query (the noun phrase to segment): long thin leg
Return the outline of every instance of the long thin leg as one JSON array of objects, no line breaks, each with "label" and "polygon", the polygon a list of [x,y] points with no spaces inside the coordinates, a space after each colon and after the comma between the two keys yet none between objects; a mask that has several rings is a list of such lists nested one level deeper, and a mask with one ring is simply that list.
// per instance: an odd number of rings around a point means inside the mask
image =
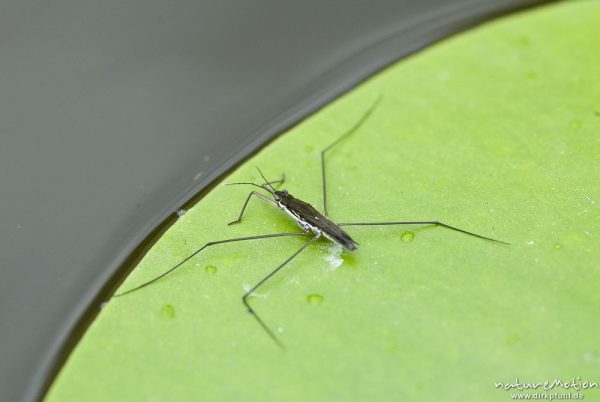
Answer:
[{"label": "long thin leg", "polygon": [[339,223],[338,226],[374,226],[397,225],[434,225],[439,226],[455,231],[468,235],[489,241],[495,242],[507,245],[510,245],[510,243],[488,237],[471,232],[455,227],[446,224],[438,221],[404,221],[402,222],[373,222],[345,223]]},{"label": "long thin leg", "polygon": [[272,277],[279,271],[295,257],[299,254],[312,243],[317,240],[320,236],[320,234],[317,234],[275,269],[260,281],[242,297],[242,302],[247,308],[249,313],[253,315],[256,320],[278,346],[285,348],[281,342],[276,336],[273,331],[269,328],[255,311],[249,304],[248,299],[251,295],[255,291]]},{"label": "long thin leg", "polygon": [[249,201],[253,195],[262,200],[274,206],[277,206],[276,202],[269,198],[255,191],[252,191],[248,196],[245,201],[243,205],[242,209],[239,215],[238,219],[228,223],[228,225],[232,225],[241,222],[244,213],[246,208]]},{"label": "long thin leg", "polygon": [[168,270],[154,278],[136,287],[116,295],[114,297],[119,297],[141,289],[159,280],[177,269],[196,255],[206,248],[214,245],[234,242],[270,238],[290,236],[302,236],[308,234],[305,232],[295,232],[293,233],[288,233],[270,234],[236,238],[209,242],[200,248],[180,262]]},{"label": "long thin leg", "polygon": [[382,96],[378,96],[378,97],[372,105],[354,125],[346,132],[339,137],[333,142],[328,146],[321,151],[321,164],[322,176],[323,198],[324,215],[328,217],[326,186],[325,161],[325,153],[346,138],[356,131],[367,119],[372,113],[375,109],[379,102]]}]

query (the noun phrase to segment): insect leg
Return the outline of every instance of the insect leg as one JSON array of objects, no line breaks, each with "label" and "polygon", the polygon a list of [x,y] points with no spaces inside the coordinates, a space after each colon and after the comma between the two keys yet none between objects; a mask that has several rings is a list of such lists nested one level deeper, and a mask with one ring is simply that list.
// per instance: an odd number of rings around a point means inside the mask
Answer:
[{"label": "insect leg", "polygon": [[458,232],[485,240],[503,244],[510,245],[510,243],[488,237],[471,232],[455,227],[446,224],[439,221],[406,221],[402,222],[369,222],[347,223],[341,223],[337,225],[342,226],[374,226],[397,225],[433,225],[442,227]]},{"label": "insect leg", "polygon": [[242,302],[246,307],[249,313],[253,315],[256,320],[278,346],[285,348],[281,342],[274,333],[265,323],[256,312],[250,305],[248,299],[251,295],[255,291],[272,277],[279,271],[295,257],[299,254],[312,243],[318,239],[322,235],[318,234],[307,242],[299,249],[281,264],[261,280],[242,297]]},{"label": "insect leg", "polygon": [[375,109],[381,98],[380,94],[375,101],[371,106],[353,126],[328,146],[321,151],[321,159],[322,181],[323,199],[324,215],[328,217],[326,186],[325,161],[325,156],[326,152],[356,131],[367,119],[372,113]]},{"label": "insect leg", "polygon": [[307,234],[304,232],[296,232],[292,233],[287,233],[269,234],[245,237],[235,238],[217,241],[208,242],[200,248],[180,262],[168,270],[154,278],[138,286],[116,295],[114,297],[119,297],[134,292],[154,283],[177,269],[196,255],[206,248],[214,245],[234,242],[252,240],[270,238],[292,236],[302,236]]},{"label": "insect leg", "polygon": [[244,203],[241,211],[239,215],[238,219],[228,223],[228,225],[232,225],[241,222],[243,215],[248,204],[252,196],[255,196],[264,201],[272,205],[277,207],[277,206],[276,202],[269,198],[255,191],[252,191],[247,197]]}]

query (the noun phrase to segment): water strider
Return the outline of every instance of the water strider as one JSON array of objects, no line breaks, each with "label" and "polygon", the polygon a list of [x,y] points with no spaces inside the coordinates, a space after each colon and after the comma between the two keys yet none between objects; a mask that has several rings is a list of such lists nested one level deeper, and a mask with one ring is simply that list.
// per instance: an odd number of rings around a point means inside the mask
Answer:
[{"label": "water strider", "polygon": [[286,212],[301,228],[302,232],[280,233],[249,236],[209,242],[170,269],[149,281],[116,295],[115,297],[126,295],[152,284],[175,270],[206,248],[213,245],[243,241],[290,236],[302,236],[311,237],[308,241],[243,295],[242,300],[248,311],[253,316],[274,342],[283,347],[282,343],[251,306],[248,299],[253,293],[311,244],[322,237],[340,245],[348,250],[352,251],[357,249],[358,243],[341,227],[350,226],[420,225],[435,225],[488,241],[504,244],[508,243],[471,232],[433,220],[336,223],[328,218],[327,200],[326,191],[325,156],[327,152],[357,130],[375,110],[381,98],[378,98],[373,104],[350,129],[321,151],[321,165],[323,200],[323,215],[311,205],[295,197],[284,189],[276,190],[272,185],[284,183],[285,176],[278,180],[268,181],[259,169],[259,172],[265,183],[260,184],[249,182],[229,183],[229,185],[248,185],[256,187],[262,191],[269,193],[270,197],[257,191],[253,191],[249,193],[236,220],[229,223],[229,225],[240,223],[250,200],[253,196],[265,202]]}]

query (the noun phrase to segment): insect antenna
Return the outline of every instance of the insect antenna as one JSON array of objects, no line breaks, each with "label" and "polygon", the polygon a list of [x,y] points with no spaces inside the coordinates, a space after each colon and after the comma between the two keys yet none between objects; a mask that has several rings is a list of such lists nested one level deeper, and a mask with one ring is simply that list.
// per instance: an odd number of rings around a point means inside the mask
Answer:
[{"label": "insect antenna", "polygon": [[271,192],[272,194],[276,191],[274,187],[271,184],[265,177],[262,172],[257,166],[256,168],[261,176],[265,182],[266,186],[267,185],[271,188],[272,192]]},{"label": "insect antenna", "polygon": [[[247,182],[235,182],[233,183],[226,183],[226,185],[251,185],[262,189],[267,191],[272,194],[274,193],[275,189],[272,190],[268,188],[263,185],[255,184],[257,183]],[[273,187],[267,182],[271,188]]]}]

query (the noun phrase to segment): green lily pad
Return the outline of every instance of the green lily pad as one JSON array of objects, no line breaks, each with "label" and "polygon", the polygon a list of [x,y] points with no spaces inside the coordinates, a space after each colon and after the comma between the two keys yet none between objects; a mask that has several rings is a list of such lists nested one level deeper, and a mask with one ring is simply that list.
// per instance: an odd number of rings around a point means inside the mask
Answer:
[{"label": "green lily pad", "polygon": [[[330,217],[339,222],[433,219],[512,243],[507,247],[437,227],[348,227],[348,231],[361,244],[356,252],[341,252],[325,240],[310,246],[254,295],[250,302],[286,346],[282,352],[240,303],[242,294],[305,243],[305,238],[268,239],[211,246],[173,273],[142,290],[111,300],[80,342],[50,390],[47,401],[418,401],[509,401],[511,392],[496,388],[495,383],[534,382],[577,379],[599,382],[600,237],[600,50],[600,2],[560,3],[502,19],[444,41],[391,67],[284,134],[233,173],[182,216],[147,255],[121,287],[122,292],[157,276],[211,240],[299,230],[293,221],[269,205],[252,199],[241,225],[227,226],[237,216],[250,187],[224,185],[228,182],[259,180],[256,165],[272,180],[285,173],[287,190],[321,209],[320,150],[353,125],[380,94],[383,100],[363,126],[328,154],[328,193]],[[600,389],[582,391],[588,400],[600,399]]]}]

